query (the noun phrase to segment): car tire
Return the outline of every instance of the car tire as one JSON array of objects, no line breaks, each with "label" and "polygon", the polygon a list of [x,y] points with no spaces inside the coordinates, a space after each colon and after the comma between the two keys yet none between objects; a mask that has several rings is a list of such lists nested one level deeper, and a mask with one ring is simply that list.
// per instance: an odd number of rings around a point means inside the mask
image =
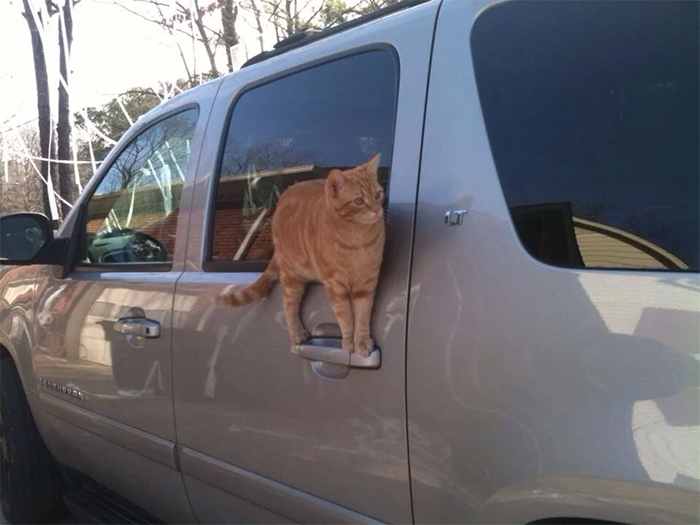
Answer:
[{"label": "car tire", "polygon": [[18,372],[11,359],[7,357],[0,360],[0,500],[2,512],[7,520],[13,524],[58,522],[66,513],[62,497],[62,477],[58,465],[52,457],[39,433],[29,407]]}]

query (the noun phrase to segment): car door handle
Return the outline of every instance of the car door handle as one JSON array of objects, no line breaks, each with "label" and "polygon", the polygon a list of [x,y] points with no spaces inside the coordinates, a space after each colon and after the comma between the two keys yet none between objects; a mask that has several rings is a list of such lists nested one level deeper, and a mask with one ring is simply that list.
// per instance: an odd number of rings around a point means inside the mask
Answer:
[{"label": "car door handle", "polygon": [[160,336],[161,328],[159,322],[148,319],[131,317],[133,318],[121,318],[114,323],[114,330],[123,334],[147,338],[157,338]]},{"label": "car door handle", "polygon": [[335,338],[313,338],[309,340],[292,346],[292,353],[298,356],[311,361],[344,366],[351,368],[376,369],[380,368],[381,364],[381,352],[379,348],[375,347],[368,357],[363,357],[356,353],[349,354],[342,349],[341,339]]}]

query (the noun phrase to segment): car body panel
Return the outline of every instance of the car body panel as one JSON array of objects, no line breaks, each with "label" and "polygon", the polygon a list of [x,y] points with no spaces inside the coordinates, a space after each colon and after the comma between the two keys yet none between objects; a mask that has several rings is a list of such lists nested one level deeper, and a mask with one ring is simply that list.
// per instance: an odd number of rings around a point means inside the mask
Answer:
[{"label": "car body panel", "polygon": [[[260,476],[249,482],[249,500],[288,518],[338,522],[357,521],[348,509],[372,519],[400,522],[411,522],[410,496],[405,429],[404,368],[406,294],[424,103],[433,25],[439,3],[430,2],[255,65],[225,80],[216,102],[198,176],[186,269],[177,286],[174,328],[174,377],[179,444],[187,450],[182,473],[209,482],[216,498],[221,490],[240,496],[240,477],[231,475],[232,468]],[[201,270],[206,250],[206,220],[209,216],[219,149],[231,102],[249,84],[353,52],[389,45],[398,53],[400,77],[396,130],[388,202],[388,239],[382,276],[374,311],[374,337],[384,354],[381,370],[352,370],[344,380],[327,380],[315,374],[309,362],[292,354],[283,316],[279,287],[275,287],[268,298],[251,305],[233,309],[216,305],[212,299],[229,285],[251,283],[260,273],[208,272]],[[331,335],[337,323],[321,285],[311,285],[305,297],[302,317],[311,333]],[[308,494],[317,510],[300,512],[295,492],[259,490],[258,482],[279,488],[279,484]],[[191,498],[196,513],[220,520],[228,518],[212,510],[203,485],[198,485],[202,498]]]},{"label": "car body panel", "polygon": [[[196,137],[183,190],[173,264],[168,272],[61,271],[57,266],[0,267],[0,343],[16,364],[40,432],[54,456],[167,522],[278,522],[521,523],[561,517],[609,520],[624,523],[691,523],[699,520],[700,462],[700,277],[697,273],[572,269],[550,266],[532,257],[520,242],[499,181],[482,114],[470,47],[471,27],[486,8],[501,1],[434,0],[286,52],[184,93],[141,117],[113,149],[56,235],[71,236],[78,230],[79,210],[123,148],[150,123],[193,102],[201,107]],[[260,272],[209,272],[203,268],[221,144],[233,99],[248,87],[354,51],[381,48],[394,49],[399,58],[399,94],[389,197],[386,257],[373,317],[373,334],[383,353],[380,370],[352,370],[344,379],[324,379],[290,349],[278,287],[262,302],[234,310],[215,305],[213,298],[230,285],[251,283]],[[110,324],[136,305],[161,322],[162,337],[138,349],[110,331]],[[323,289],[312,286],[302,309],[304,322],[315,335],[336,335],[336,323]],[[125,356],[123,373],[115,373],[111,351]]]},{"label": "car body panel", "polygon": [[0,346],[7,350],[16,365],[31,404],[38,394],[38,383],[33,380],[32,369],[32,354],[27,350],[33,346],[34,336],[33,325],[35,321],[35,311],[34,306],[36,291],[36,282],[39,270],[38,266],[13,267],[0,265]]},{"label": "car body panel", "polygon": [[[3,269],[2,281],[13,284],[2,286],[3,301],[8,303],[7,315],[3,311],[3,333],[8,335],[8,349],[14,355],[39,427],[49,448],[59,462],[72,466],[108,486],[127,487],[134,479],[151,480],[139,488],[139,500],[158,508],[160,515],[185,521],[193,519],[175,459],[175,429],[170,376],[172,302],[176,281],[183,268],[193,179],[208,117],[220,82],[214,82],[159,106],[130,129],[110,153],[59,230],[56,236],[71,237],[79,232],[78,212],[98,185],[112,162],[136,135],[160,118],[194,103],[199,106],[199,115],[183,187],[180,212],[172,265],[168,271],[128,271],[121,269],[76,267],[65,274],[59,266],[32,266]],[[120,317],[127,316],[137,307],[161,324],[161,337],[137,342],[115,331],[111,325]],[[28,278],[18,297],[15,289],[20,277],[34,273],[34,281]],[[161,486],[170,486],[164,493]]]},{"label": "car body panel", "polygon": [[[513,225],[489,148],[471,60],[469,28],[485,4],[447,0],[442,6],[437,28],[427,109],[411,281],[407,363],[409,431],[415,522],[521,522],[542,518],[572,516],[640,523],[697,521],[698,456],[700,452],[698,398],[698,362],[700,347],[700,278],[694,273],[564,269],[540,263],[524,251]],[[446,210],[467,209],[461,226],[445,226],[443,219]]]}]

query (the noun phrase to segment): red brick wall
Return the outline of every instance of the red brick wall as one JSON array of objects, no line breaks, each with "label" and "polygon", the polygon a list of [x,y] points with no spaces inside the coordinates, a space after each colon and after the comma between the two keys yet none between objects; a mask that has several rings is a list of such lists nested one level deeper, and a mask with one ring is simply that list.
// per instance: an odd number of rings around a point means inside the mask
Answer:
[{"label": "red brick wall", "polygon": [[169,255],[168,259],[172,261],[172,255],[174,251],[178,218],[179,214],[179,209],[175,209],[167,216],[159,219],[155,213],[154,215],[156,219],[152,222],[145,222],[149,217],[145,214],[139,217],[139,220],[144,220],[145,224],[139,228],[132,218],[132,227],[159,240],[165,247]]},{"label": "red brick wall", "polygon": [[[215,214],[212,247],[212,260],[232,260],[249,230],[262,210],[258,210],[247,216],[243,214],[243,210],[232,205],[218,207]],[[269,259],[272,255],[273,249],[271,230],[271,214],[265,220],[263,226],[256,236],[248,252],[243,260]]]}]

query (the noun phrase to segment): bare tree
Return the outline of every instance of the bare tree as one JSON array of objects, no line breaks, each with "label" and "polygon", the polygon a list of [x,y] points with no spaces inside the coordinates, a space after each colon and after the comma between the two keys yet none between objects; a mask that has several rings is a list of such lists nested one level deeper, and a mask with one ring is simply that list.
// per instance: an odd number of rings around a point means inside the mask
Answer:
[{"label": "bare tree", "polygon": [[278,41],[282,40],[297,32],[317,27],[316,21],[323,11],[327,0],[288,0],[260,0],[264,10],[268,16],[269,22],[273,24]]},{"label": "bare tree", "polygon": [[[68,162],[72,160],[71,133],[71,121],[68,65],[73,39],[73,7],[78,4],[80,0],[65,0],[60,13],[58,42],[59,50],[59,72],[57,137],[58,141],[58,160],[63,162],[58,163],[59,187],[59,193],[65,201],[71,202],[75,200],[70,174],[71,166]],[[61,200],[62,216],[66,216],[70,209],[67,203]]]},{"label": "bare tree", "polygon": [[[22,157],[18,156],[3,164],[3,173],[0,179],[0,213],[7,213],[25,211],[44,212],[42,199],[45,194],[45,186],[34,170],[30,156]],[[40,143],[37,129],[32,126],[27,126],[18,131],[19,137],[26,149],[27,155],[40,156]]]},{"label": "bare tree", "polygon": [[352,18],[366,14],[395,3],[402,0],[351,0],[348,2],[345,0],[326,0],[319,18],[318,24],[322,27],[330,27],[346,21]]},{"label": "bare tree", "polygon": [[199,34],[199,40],[204,47],[209,60],[211,76],[216,77],[220,76],[216,62],[216,41],[215,36],[217,32],[209,28],[205,20],[206,15],[216,10],[218,6],[218,2],[213,2],[201,8],[198,0],[192,0],[194,9],[192,10],[181,2],[175,2],[178,10],[177,14],[170,19],[169,23],[178,22],[182,23],[189,20],[193,22]]},{"label": "bare tree", "polygon": [[45,17],[50,17],[58,12],[56,6],[50,0],[46,0],[43,9],[34,9],[29,0],[22,0],[23,6],[23,15],[27,23],[30,32],[36,83],[38,117],[39,121],[40,163],[40,173],[46,185],[43,197],[44,214],[57,220],[55,209],[55,200],[52,193],[53,181],[55,169],[50,160],[55,157],[54,152],[53,127],[50,101],[49,84],[43,36]]},{"label": "bare tree", "polygon": [[[192,0],[193,10],[180,1],[176,2],[178,12],[171,20],[181,23],[189,21],[196,27],[199,36],[198,41],[203,45],[209,61],[211,76],[215,77],[221,75],[216,60],[217,46],[223,45],[226,55],[228,72],[232,72],[234,68],[232,48],[238,44],[240,40],[236,27],[239,11],[239,6],[237,0],[216,0],[202,6],[198,0]],[[208,16],[219,12],[221,28],[216,27]]]},{"label": "bare tree", "polygon": [[253,15],[255,22],[254,26],[260,36],[260,52],[264,51],[264,46],[262,37],[264,30],[262,22],[262,16],[263,14],[256,0],[247,0],[242,2],[241,6],[243,10],[250,11]]},{"label": "bare tree", "polygon": [[238,44],[240,40],[236,28],[236,22],[238,17],[239,7],[233,0],[219,0],[222,30],[221,37],[226,53],[228,71],[232,72],[234,68],[232,53],[231,49]]},{"label": "bare tree", "polygon": [[[193,49],[194,72],[190,67],[177,38],[184,36],[192,41],[200,44],[205,52],[208,60],[209,70],[204,76],[208,78],[221,76],[221,70],[217,61],[217,52],[223,47],[229,72],[233,71],[235,66],[232,50],[241,41],[236,26],[240,8],[240,0],[210,0],[206,2],[199,0],[176,0],[171,5],[159,0],[120,0],[117,5],[136,15],[165,29],[176,41],[182,60],[186,67],[190,85],[196,84],[196,49]],[[136,9],[135,4],[144,4],[151,7],[150,13]],[[258,31],[262,31],[262,23],[260,22]],[[174,13],[167,8],[175,8]]]},{"label": "bare tree", "polygon": [[[177,26],[175,22],[182,19],[167,15],[164,9],[169,5],[159,0],[123,0],[119,2],[114,1],[116,5],[142,19],[157,25],[166,31],[171,37],[177,49],[185,70],[189,86],[197,85],[197,73],[196,66],[191,68],[182,46],[177,38],[178,34],[182,34],[194,40],[194,34],[188,32]],[[145,14],[138,10],[133,8],[132,4],[136,3],[147,4],[153,8],[153,12],[149,14]]]}]

